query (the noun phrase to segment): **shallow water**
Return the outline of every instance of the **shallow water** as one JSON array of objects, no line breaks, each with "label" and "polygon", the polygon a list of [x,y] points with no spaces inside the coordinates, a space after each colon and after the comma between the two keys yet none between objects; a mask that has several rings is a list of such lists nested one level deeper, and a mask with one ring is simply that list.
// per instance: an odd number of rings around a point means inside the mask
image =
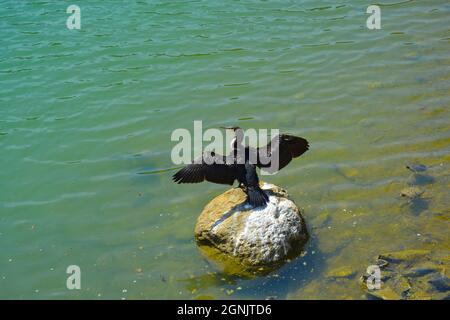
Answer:
[{"label": "shallow water", "polygon": [[[357,279],[381,252],[414,248],[429,248],[438,256],[449,255],[450,126],[449,121],[450,54],[448,26],[450,7],[447,1],[382,1],[382,30],[371,31],[366,28],[366,1],[306,1],[293,1],[128,1],[126,6],[100,1],[76,1],[82,11],[82,30],[66,29],[66,4],[54,1],[3,1],[0,10],[1,41],[0,52],[0,240],[0,298],[110,298],[114,299],[237,298],[365,298]],[[170,182],[174,165],[170,162],[171,132],[178,127],[193,128],[193,120],[202,120],[205,128],[236,124],[248,128],[275,128],[308,138],[312,149],[276,175],[264,179],[286,188],[294,201],[303,208],[311,236],[306,253],[270,275],[251,280],[235,278],[219,272],[203,258],[192,239],[196,218],[208,201],[225,190],[226,186],[208,184],[181,187]],[[82,269],[82,290],[66,290],[66,268],[73,263]],[[399,197],[402,187],[419,184],[426,189],[424,201],[409,203]],[[427,177],[414,177],[404,166],[411,161],[428,165]],[[326,275],[343,266],[355,272],[353,277],[335,280]]]}]

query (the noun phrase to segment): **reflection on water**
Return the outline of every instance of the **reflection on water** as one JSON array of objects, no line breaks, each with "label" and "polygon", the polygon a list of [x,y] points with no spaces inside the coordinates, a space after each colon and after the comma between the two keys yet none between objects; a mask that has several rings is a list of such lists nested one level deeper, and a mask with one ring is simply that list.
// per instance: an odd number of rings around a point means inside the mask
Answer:
[{"label": "reflection on water", "polygon": [[[126,6],[98,1],[79,1],[84,18],[81,31],[66,30],[64,10],[54,2],[19,2],[10,0],[3,3],[0,12],[3,34],[0,52],[0,166],[5,169],[0,172],[0,274],[1,298],[88,298],[93,299],[194,298],[330,298],[367,298],[357,279],[380,253],[409,249],[431,249],[432,258],[448,265],[449,225],[449,78],[448,1],[403,1],[382,5],[382,30],[365,29],[367,2],[349,1],[337,5],[332,1],[266,1],[204,2],[130,1]],[[171,132],[177,128],[192,128],[193,120],[203,120],[204,128],[237,125],[247,128],[274,128],[307,138],[311,143],[311,151],[268,180],[286,189],[298,206],[303,207],[311,238],[303,255],[265,276],[249,279],[224,275],[202,258],[192,236],[197,216],[211,199],[226,190],[226,186],[203,184],[181,187],[171,182]],[[69,291],[65,288],[66,268],[75,263],[82,269],[82,291]],[[400,196],[402,188],[416,186],[425,189],[423,196],[408,200]],[[426,164],[427,171],[410,172],[405,165]]]}]

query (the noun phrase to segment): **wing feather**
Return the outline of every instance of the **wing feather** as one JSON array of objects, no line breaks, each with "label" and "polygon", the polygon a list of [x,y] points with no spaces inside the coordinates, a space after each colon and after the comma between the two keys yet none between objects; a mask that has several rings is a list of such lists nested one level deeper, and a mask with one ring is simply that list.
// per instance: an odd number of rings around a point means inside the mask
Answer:
[{"label": "wing feather", "polygon": [[[303,138],[291,135],[286,134],[282,134],[277,136],[270,142],[265,146],[261,148],[256,149],[256,152],[258,152],[258,161],[257,166],[261,168],[265,168],[265,170],[271,173],[275,172],[280,170],[290,163],[292,159],[300,156],[306,152],[309,148],[309,144],[307,140]],[[276,155],[277,151],[279,156],[278,160],[279,164],[272,169],[272,159],[275,159]]]},{"label": "wing feather", "polygon": [[225,184],[232,185],[236,177],[236,169],[232,162],[226,157],[212,153],[204,153],[200,159],[196,159],[192,164],[187,165],[174,174],[172,178],[176,183],[199,183],[205,181],[221,184]]}]

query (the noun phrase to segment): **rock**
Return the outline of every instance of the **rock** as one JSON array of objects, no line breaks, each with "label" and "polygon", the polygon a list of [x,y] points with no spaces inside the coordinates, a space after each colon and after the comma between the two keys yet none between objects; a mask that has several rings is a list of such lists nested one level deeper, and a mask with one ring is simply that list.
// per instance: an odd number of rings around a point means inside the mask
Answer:
[{"label": "rock", "polygon": [[405,277],[406,276],[410,278],[418,277],[422,277],[427,275],[431,273],[437,273],[441,272],[441,268],[437,265],[431,262],[427,261],[426,262],[416,265],[405,273]]},{"label": "rock", "polygon": [[414,163],[406,165],[406,168],[415,173],[422,172],[426,171],[428,168],[426,165],[418,163]]},{"label": "rock", "polygon": [[409,184],[414,185],[426,185],[431,184],[435,182],[435,178],[425,172],[429,169],[426,165],[418,163],[414,163],[412,164],[405,165],[407,169],[414,173],[414,175],[407,180],[409,180]]},{"label": "rock", "polygon": [[444,273],[448,266],[447,261],[434,257],[432,250],[412,249],[381,254],[377,258],[376,264],[380,267],[381,279],[381,288],[378,290],[369,290],[366,285],[367,275],[364,275],[360,278],[364,289],[369,298],[388,299],[448,299],[450,296],[450,278]]},{"label": "rock", "polygon": [[378,258],[376,264],[377,265],[381,268],[387,267],[389,264],[389,262],[381,258]]},{"label": "rock", "polygon": [[370,299],[387,300],[400,300],[401,298],[402,297],[390,288],[388,287],[383,289],[377,290],[371,290],[367,292],[368,296]]},{"label": "rock", "polygon": [[415,199],[420,197],[424,192],[424,190],[418,187],[412,186],[414,187],[408,187],[401,190],[401,196],[410,199]]},{"label": "rock", "polygon": [[447,276],[441,274],[437,275],[436,275],[427,282],[432,285],[434,288],[435,289],[440,292],[450,292],[450,280]]},{"label": "rock", "polygon": [[281,264],[287,260],[301,253],[308,236],[304,220],[296,205],[288,197],[286,191],[277,186],[261,182],[261,187],[269,196],[270,203],[264,208],[252,208],[246,201],[246,194],[239,188],[233,188],[220,195],[207,204],[197,221],[195,229],[195,237],[200,247],[205,254],[214,260],[219,262],[232,273],[241,273],[239,269],[265,272]]},{"label": "rock", "polygon": [[329,271],[326,275],[326,277],[331,278],[337,279],[338,278],[351,278],[355,276],[356,275],[356,271],[349,266],[345,266]]},{"label": "rock", "polygon": [[426,256],[426,255],[430,254],[430,250],[410,249],[409,250],[405,250],[392,252],[383,254],[380,254],[378,258],[385,261],[390,262],[401,262],[407,260],[412,260],[417,258],[418,257]]}]

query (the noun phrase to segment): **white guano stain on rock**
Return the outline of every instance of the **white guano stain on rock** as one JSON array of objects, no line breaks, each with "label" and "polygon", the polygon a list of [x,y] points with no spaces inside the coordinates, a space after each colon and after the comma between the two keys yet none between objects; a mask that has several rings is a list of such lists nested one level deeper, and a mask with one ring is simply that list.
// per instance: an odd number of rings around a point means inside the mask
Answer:
[{"label": "white guano stain on rock", "polygon": [[262,183],[262,188],[268,192],[270,202],[264,207],[252,209],[245,201],[245,193],[239,189],[231,189],[211,201],[205,208],[198,220],[196,228],[196,237],[199,242],[216,248],[225,254],[233,257],[248,265],[267,265],[280,262],[294,252],[302,248],[308,237],[303,219],[296,205],[289,199],[285,191],[272,184]]}]

